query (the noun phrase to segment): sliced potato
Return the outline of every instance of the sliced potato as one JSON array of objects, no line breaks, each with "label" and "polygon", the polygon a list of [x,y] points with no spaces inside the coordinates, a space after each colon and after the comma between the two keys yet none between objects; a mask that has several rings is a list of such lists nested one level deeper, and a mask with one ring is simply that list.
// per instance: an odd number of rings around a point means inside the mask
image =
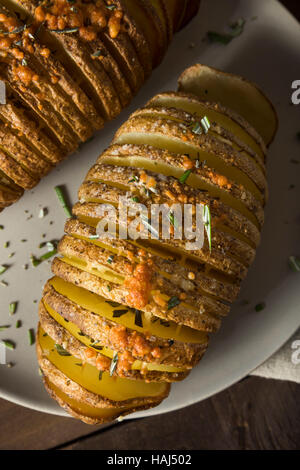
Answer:
[{"label": "sliced potato", "polygon": [[[58,344],[69,352],[83,364],[87,362],[102,371],[109,370],[112,366],[113,357],[118,353],[118,363],[112,375],[135,380],[145,380],[153,382],[174,382],[179,381],[186,377],[190,370],[191,366],[185,367],[178,365],[175,366],[163,364],[147,362],[135,359],[131,354],[118,349],[114,350],[101,343],[94,340],[74,323],[66,319],[58,313],[46,303],[41,303],[39,310],[39,318],[41,326],[46,333]],[[125,360],[131,359],[130,368],[122,369],[122,358],[124,355]],[[89,317],[96,317],[87,311],[86,324]],[[114,324],[113,328],[118,325]]]},{"label": "sliced potato", "polygon": [[219,102],[224,106],[226,106],[239,114],[250,123],[262,137],[266,145],[271,145],[278,127],[278,118],[275,110],[272,104],[262,91],[253,83],[239,76],[228,73],[200,64],[196,64],[183,72],[179,79],[179,91],[191,93],[203,100],[208,100],[214,102]]},{"label": "sliced potato", "polygon": [[63,352],[55,346],[53,339],[45,333],[41,327],[39,327],[37,337],[37,351],[39,364],[41,369],[45,376],[59,388],[66,392],[70,397],[97,408],[110,408],[119,407],[130,408],[148,405],[156,405],[162,401],[169,393],[169,385],[165,383],[147,383],[144,381],[133,381],[128,379],[110,376],[109,372],[104,372],[100,378],[98,369],[86,363],[83,368],[77,365],[78,359],[67,353]]}]

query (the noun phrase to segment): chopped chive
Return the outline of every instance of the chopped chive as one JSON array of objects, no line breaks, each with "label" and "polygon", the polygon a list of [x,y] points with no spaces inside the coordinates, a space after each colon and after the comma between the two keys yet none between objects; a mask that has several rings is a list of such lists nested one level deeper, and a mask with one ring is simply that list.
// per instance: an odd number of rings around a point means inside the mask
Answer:
[{"label": "chopped chive", "polygon": [[207,33],[207,37],[209,41],[209,42],[214,43],[216,42],[225,45],[229,44],[232,40],[233,38],[232,36],[228,34],[224,34],[213,31],[208,31]]},{"label": "chopped chive", "polygon": [[204,116],[201,120],[201,124],[205,134],[207,134],[209,129],[210,129],[211,125],[209,119],[208,120],[207,116]]},{"label": "chopped chive", "polygon": [[104,371],[99,371],[99,373],[98,378],[100,382],[102,380],[103,372]]},{"label": "chopped chive", "polygon": [[11,327],[9,326],[11,325],[3,325],[1,326],[0,327],[0,332],[5,330]]},{"label": "chopped chive", "polygon": [[210,209],[208,205],[204,205],[203,210],[203,219],[204,225],[208,239],[209,245],[209,249],[211,253],[212,246],[211,227],[211,216]]},{"label": "chopped chive", "polygon": [[181,184],[185,184],[192,171],[190,170],[186,170],[188,171],[185,171],[179,179],[179,180]]},{"label": "chopped chive", "polygon": [[112,11],[116,9],[118,7],[114,4],[110,4],[112,5],[108,5],[104,6],[107,7],[105,8]]},{"label": "chopped chive", "polygon": [[33,329],[29,329],[28,332],[28,336],[29,344],[30,346],[34,344],[35,342],[35,334]]},{"label": "chopped chive", "polygon": [[8,267],[4,265],[0,265],[0,274],[3,274],[8,268]]},{"label": "chopped chive", "polygon": [[12,315],[16,312],[17,306],[17,302],[11,302],[9,305],[9,311],[10,315]]},{"label": "chopped chive", "polygon": [[138,203],[139,203],[139,198],[137,197],[133,197],[131,198],[133,202]]},{"label": "chopped chive", "polygon": [[114,310],[113,312],[113,316],[114,318],[118,318],[122,316],[127,313],[128,313],[128,309],[124,309],[120,310]]},{"label": "chopped chive", "polygon": [[4,287],[8,287],[8,283],[5,281],[1,280],[0,283],[0,285]]},{"label": "chopped chive", "polygon": [[99,235],[97,234],[95,235],[93,235],[89,236],[89,238],[90,240],[99,239]]},{"label": "chopped chive", "polygon": [[39,212],[38,218],[44,218],[47,213],[47,209],[45,208],[41,208]]},{"label": "chopped chive", "polygon": [[59,344],[55,344],[55,348],[58,354],[62,356],[71,356],[71,354],[67,351],[60,345]]},{"label": "chopped chive", "polygon": [[4,226],[2,225],[0,225],[0,230],[4,230]]},{"label": "chopped chive", "polygon": [[73,28],[66,28],[62,30],[56,29],[50,29],[48,30],[54,33],[61,34],[67,34],[74,33],[79,31],[79,27],[75,27]]},{"label": "chopped chive", "polygon": [[112,264],[112,263],[114,259],[114,255],[110,255],[108,259],[107,258],[107,263]]},{"label": "chopped chive", "polygon": [[72,215],[71,211],[67,205],[65,197],[63,193],[63,191],[61,187],[57,186],[53,189],[55,189],[57,196],[62,206],[65,211],[65,212],[68,217],[72,217]]},{"label": "chopped chive", "polygon": [[119,307],[120,307],[120,304],[116,302],[108,300],[105,301],[105,302],[110,305],[110,306],[114,308]]},{"label": "chopped chive", "polygon": [[265,309],[266,305],[265,302],[262,302],[258,304],[255,307],[255,311],[258,312],[259,312]]},{"label": "chopped chive", "polygon": [[180,304],[180,301],[178,297],[176,296],[172,296],[168,301],[168,307],[167,305],[168,310],[169,310],[175,307]]},{"label": "chopped chive", "polygon": [[10,242],[8,241],[4,243],[4,248],[8,248],[10,244]]},{"label": "chopped chive", "polygon": [[11,342],[13,341],[7,340],[3,340],[2,343],[6,348],[11,350],[15,350],[15,343]]},{"label": "chopped chive", "polygon": [[193,125],[192,129],[191,129],[194,134],[201,135],[203,132],[202,128],[199,122],[195,122]]},{"label": "chopped chive", "polygon": [[22,324],[21,320],[17,320],[15,327],[18,329],[19,328],[23,325]]},{"label": "chopped chive", "polygon": [[92,55],[92,57],[100,57],[102,55],[101,50],[99,50],[95,51]]},{"label": "chopped chive", "polygon": [[116,369],[118,361],[118,353],[114,353],[113,359],[112,359],[110,367],[110,376],[114,376],[113,375]]},{"label": "chopped chive", "polygon": [[141,328],[143,327],[142,312],[140,310],[136,309],[134,310],[135,316],[135,325],[141,327]]},{"label": "chopped chive", "polygon": [[290,256],[289,259],[289,265],[292,271],[293,270],[295,272],[300,272],[300,260],[299,258],[294,256]]}]

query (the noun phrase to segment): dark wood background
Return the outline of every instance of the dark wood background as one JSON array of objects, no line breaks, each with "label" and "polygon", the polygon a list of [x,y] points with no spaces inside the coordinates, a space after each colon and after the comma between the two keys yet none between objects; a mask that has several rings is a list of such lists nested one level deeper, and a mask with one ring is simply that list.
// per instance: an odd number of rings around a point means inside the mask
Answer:
[{"label": "dark wood background", "polygon": [[[61,418],[29,410],[0,399],[0,449],[27,449],[62,449],[117,450],[148,449],[153,450],[174,449],[178,450],[253,449],[285,449],[294,450],[300,448],[300,402],[299,398],[300,386],[293,383],[250,377],[223,392],[205,401],[178,411],[145,419],[126,421],[122,423],[104,427],[90,426],[69,418]],[[281,0],[299,20],[300,18],[300,0]]]}]

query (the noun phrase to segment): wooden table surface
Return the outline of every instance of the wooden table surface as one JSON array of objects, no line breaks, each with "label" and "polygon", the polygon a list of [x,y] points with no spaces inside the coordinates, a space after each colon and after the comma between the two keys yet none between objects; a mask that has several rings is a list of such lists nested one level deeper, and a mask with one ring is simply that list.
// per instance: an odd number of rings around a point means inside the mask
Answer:
[{"label": "wooden table surface", "polygon": [[[300,447],[300,414],[299,385],[292,383],[253,377],[248,378],[211,398],[182,410],[145,419],[128,421],[105,427],[89,426],[69,418],[63,418],[32,411],[0,399],[0,449],[60,449],[77,450],[82,449],[97,450],[168,449],[188,450],[243,449],[285,449],[294,450]],[[300,19],[300,0],[283,0],[282,2]]]}]

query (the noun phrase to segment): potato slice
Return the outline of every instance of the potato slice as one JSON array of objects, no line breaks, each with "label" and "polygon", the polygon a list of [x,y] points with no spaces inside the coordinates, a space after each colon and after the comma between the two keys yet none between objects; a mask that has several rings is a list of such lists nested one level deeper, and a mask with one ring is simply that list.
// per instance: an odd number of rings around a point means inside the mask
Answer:
[{"label": "potato slice", "polygon": [[[116,351],[104,346],[101,342],[96,342],[73,322],[66,319],[59,314],[46,303],[41,302],[39,310],[39,318],[41,326],[46,333],[58,344],[69,352],[83,363],[87,362],[93,366],[97,367],[97,362],[102,360],[104,364],[104,369],[112,367],[112,360],[116,353],[118,353],[118,359],[122,361],[122,352],[120,348]],[[150,363],[132,358],[132,363],[130,368],[125,370],[119,364],[114,370],[112,375],[128,378],[135,380],[145,380],[153,382],[174,382],[182,380],[188,375],[190,368],[154,363]],[[96,316],[87,312],[88,316],[94,317]],[[125,352],[125,357],[127,356],[127,352]]]},{"label": "potato slice", "polygon": [[[64,409],[73,417],[82,421],[87,424],[94,425],[103,424],[124,416],[132,411],[131,407],[123,408],[112,407],[108,408],[96,408],[72,398],[55,385],[44,375],[43,377],[43,381],[45,388],[51,397]],[[146,407],[142,408],[146,410]]]},{"label": "potato slice", "polygon": [[[159,365],[183,368],[190,368],[197,363],[202,356],[207,346],[208,340],[207,334],[184,326],[180,326],[171,321],[161,321],[142,314],[137,322],[136,311],[127,306],[114,302],[73,284],[58,277],[53,277],[45,286],[43,297],[44,306],[53,318],[60,322],[58,315],[71,322],[86,335],[108,349],[122,353],[126,351],[130,352],[136,360],[152,364],[151,368],[154,369]],[[160,354],[151,354],[153,350],[159,348]],[[138,342],[142,343],[141,347],[137,347]],[[59,268],[62,264],[56,263]],[[120,337],[118,332],[123,332]]]},{"label": "potato slice", "polygon": [[12,157],[17,162],[30,174],[36,178],[40,178],[46,175],[46,174],[54,167],[44,160],[40,158],[39,154],[35,153],[27,144],[28,143],[23,143],[21,139],[10,131],[8,127],[0,121],[0,149],[5,153]]},{"label": "potato slice", "polygon": [[[255,226],[243,216],[218,200],[209,197],[208,193],[202,191],[198,189],[188,186],[189,177],[184,185],[177,179],[171,176],[165,177],[157,177],[157,173],[141,170],[137,170],[132,167],[122,167],[122,172],[119,171],[119,167],[103,164],[95,164],[88,173],[84,183],[80,187],[78,195],[81,202],[100,202],[106,200],[114,204],[118,204],[120,196],[125,196],[129,190],[133,196],[138,197],[138,201],[148,206],[151,202],[159,204],[166,203],[168,204],[181,202],[187,204],[202,204],[209,205],[213,220],[214,227],[218,228],[223,231],[226,231],[236,238],[249,244],[253,248],[258,245],[260,238],[259,232]],[[155,192],[151,193],[151,191],[145,192],[144,186],[140,182],[140,176],[147,174],[155,183]],[[128,153],[128,149],[124,149],[126,156]],[[124,148],[120,148],[120,155]]]},{"label": "potato slice", "polygon": [[267,151],[266,146],[262,138],[248,122],[238,114],[230,109],[224,107],[219,103],[214,103],[202,100],[194,95],[181,92],[165,92],[157,95],[147,103],[147,107],[158,106],[183,110],[197,117],[198,119],[207,116],[211,123],[215,122],[231,133],[235,140],[241,141],[248,147],[252,148],[253,152],[251,155],[265,174],[265,167],[264,163]]},{"label": "potato slice", "polygon": [[138,11],[141,11],[139,3],[135,0],[118,0],[118,4],[120,5],[120,8],[123,12],[123,18],[124,28],[128,35],[133,45],[138,56],[140,62],[144,70],[144,75],[146,80],[151,74],[152,72],[152,53],[150,45],[144,32],[141,26],[138,21],[139,15]]},{"label": "potato slice", "polygon": [[149,242],[142,243],[142,240],[133,241],[129,240],[111,239],[104,238],[105,236],[95,239],[96,231],[94,227],[85,223],[80,221],[81,217],[79,215],[79,219],[69,219],[65,225],[65,232],[76,237],[84,239],[109,250],[113,253],[138,262],[141,250],[150,255],[153,262],[160,274],[193,295],[197,293],[227,302],[233,302],[237,296],[239,289],[237,285],[227,282],[223,279],[221,283],[214,275],[210,276],[205,266],[198,263],[193,263],[186,257],[181,260],[179,256],[167,250],[163,250],[158,246],[154,246]]},{"label": "potato slice", "polygon": [[250,123],[262,137],[267,147],[272,143],[278,127],[278,118],[275,110],[272,104],[262,91],[253,83],[239,76],[223,72],[208,66],[200,64],[196,64],[183,72],[179,79],[179,91],[191,93],[203,100],[208,100],[214,102],[220,102],[222,105],[234,110]]},{"label": "potato slice", "polygon": [[9,94],[8,98],[9,102],[5,105],[0,106],[0,115],[1,119],[8,127],[13,129],[14,131],[26,144],[31,146],[33,150],[39,154],[41,158],[52,164],[56,164],[65,157],[65,153],[48,136],[46,127],[43,127],[42,123],[37,121],[36,116],[32,116],[28,108],[13,95]]},{"label": "potato slice", "polygon": [[43,373],[57,386],[68,393],[70,397],[97,408],[130,407],[135,407],[144,406],[148,404],[154,406],[161,402],[169,393],[169,385],[164,383],[147,383],[143,381],[133,381],[128,379],[110,376],[109,372],[104,372],[100,380],[98,370],[89,364],[85,364],[84,367],[77,367],[78,359],[66,353],[55,347],[55,342],[47,335],[39,325],[37,337],[37,351],[39,364]]},{"label": "potato slice", "polygon": [[[185,153],[192,159],[197,159],[199,149],[198,148],[181,141],[179,136],[174,139],[169,139],[159,129],[154,136],[147,132],[143,124],[140,129],[137,126],[134,131],[131,125],[129,132],[119,136],[115,141],[120,145],[134,145],[137,152],[125,156],[109,155],[109,150],[101,156],[101,163],[123,167],[131,167],[139,169],[144,169],[163,176],[171,176],[178,179],[184,174],[183,158]],[[240,185],[225,177],[220,173],[207,168],[205,160],[201,160],[198,168],[194,168],[188,179],[188,185],[206,192],[212,197],[216,198],[220,198],[223,203],[238,211],[258,227],[262,225],[264,218],[263,208],[260,202],[255,199],[252,194]],[[159,150],[167,150],[163,155],[167,155],[167,159],[161,160],[159,156]],[[144,154],[147,149],[148,153]]]},{"label": "potato slice", "polygon": [[[206,140],[209,154],[213,148],[216,140],[218,144],[224,145],[224,148],[232,157],[227,164],[234,167],[236,171],[242,172],[238,177],[239,181],[244,183],[247,188],[254,194],[257,199],[264,201],[267,199],[267,184],[265,175],[253,160],[255,157],[255,152],[241,141],[235,137],[232,133],[214,122],[210,122],[210,128]],[[148,118],[161,119],[178,123],[180,127],[186,127],[193,130],[195,125],[200,125],[200,121],[205,115],[204,113],[198,120],[194,115],[181,110],[158,106],[159,107],[149,106],[140,109],[131,115],[131,118],[140,117],[146,119]],[[214,155],[214,159],[222,154],[217,146]],[[209,157],[205,164],[210,165]],[[213,168],[218,168],[217,163]]]}]

